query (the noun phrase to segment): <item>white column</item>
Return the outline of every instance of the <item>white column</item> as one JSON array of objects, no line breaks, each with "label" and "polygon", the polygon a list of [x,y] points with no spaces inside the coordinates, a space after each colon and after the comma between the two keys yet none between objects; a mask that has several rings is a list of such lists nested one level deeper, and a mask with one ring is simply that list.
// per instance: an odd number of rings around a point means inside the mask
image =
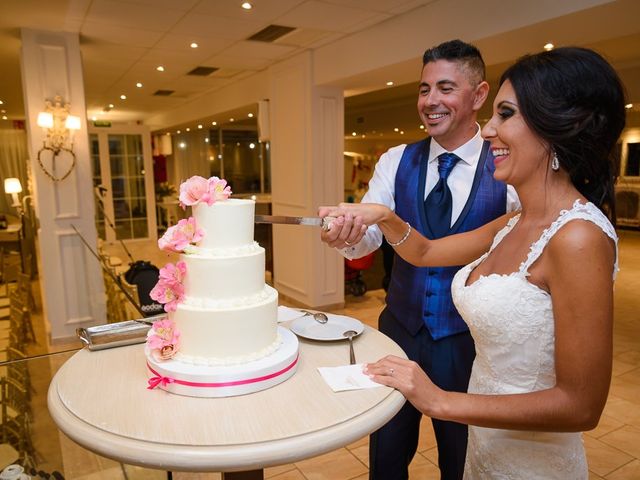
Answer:
[{"label": "white column", "polygon": [[[313,85],[313,57],[310,51],[270,68],[270,115],[271,149],[272,205],[274,215],[315,216],[320,205],[335,204],[343,200],[343,144],[344,102],[342,89]],[[344,258],[320,242],[320,230],[316,227],[290,226],[274,226],[273,231],[275,286],[281,294],[310,307],[325,307],[344,304]]]},{"label": "white column", "polygon": [[[23,29],[21,54],[22,78],[31,167],[34,179],[36,213],[39,219],[38,246],[41,263],[40,276],[45,313],[51,342],[74,337],[76,327],[105,322],[105,302],[101,271],[97,259],[93,257],[72,228],[74,225],[95,251],[97,237],[94,222],[94,199],[87,130],[82,68],[78,34]],[[71,156],[64,152],[55,160],[55,174],[50,151],[43,152],[41,156],[42,167],[37,160],[46,134],[37,125],[37,114],[45,108],[45,100],[53,100],[58,94],[64,102],[70,104],[70,113],[81,118],[81,129],[75,132],[73,149],[77,161],[68,177],[60,181],[54,181],[46,174],[45,169],[58,178],[71,167]]]}]

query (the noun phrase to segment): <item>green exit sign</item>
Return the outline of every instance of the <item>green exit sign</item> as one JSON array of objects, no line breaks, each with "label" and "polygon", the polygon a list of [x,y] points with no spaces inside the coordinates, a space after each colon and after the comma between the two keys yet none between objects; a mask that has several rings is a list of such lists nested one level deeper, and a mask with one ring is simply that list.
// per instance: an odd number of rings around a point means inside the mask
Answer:
[{"label": "green exit sign", "polygon": [[98,120],[99,121],[94,121],[93,124],[94,127],[111,127],[111,123],[110,121]]}]

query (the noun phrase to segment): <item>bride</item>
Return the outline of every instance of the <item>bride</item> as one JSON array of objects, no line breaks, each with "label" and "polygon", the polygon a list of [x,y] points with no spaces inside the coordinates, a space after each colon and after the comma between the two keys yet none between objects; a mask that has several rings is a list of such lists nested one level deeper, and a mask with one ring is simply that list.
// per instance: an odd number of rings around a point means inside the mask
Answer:
[{"label": "bride", "polygon": [[615,167],[612,151],[626,121],[622,83],[610,65],[599,54],[583,48],[560,48],[522,58],[502,75],[492,118],[482,131],[495,157],[495,178],[515,187],[522,205],[521,213],[506,215],[474,231],[430,241],[423,237],[385,206],[373,204],[342,204],[338,207],[320,207],[320,216],[343,217],[345,223],[377,224],[400,256],[417,266],[469,264],[458,272],[452,284],[452,298],[474,337],[477,352],[467,393],[448,392],[437,388],[414,362],[390,356],[365,366],[365,372],[377,382],[400,390],[415,407],[430,417],[469,424],[469,438],[465,469],[466,479],[587,479],[588,471],[580,432],[596,427],[608,395],[612,361],[613,282],[617,269],[617,237],[611,222],[615,220],[614,197]]}]

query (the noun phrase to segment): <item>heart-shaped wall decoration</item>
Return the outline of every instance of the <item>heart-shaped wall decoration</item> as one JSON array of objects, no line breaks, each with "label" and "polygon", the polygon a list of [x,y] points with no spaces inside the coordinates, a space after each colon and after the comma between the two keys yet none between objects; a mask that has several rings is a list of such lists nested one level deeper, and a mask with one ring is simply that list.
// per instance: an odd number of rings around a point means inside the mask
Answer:
[{"label": "heart-shaped wall decoration", "polygon": [[[54,149],[49,147],[44,147],[39,150],[37,157],[38,163],[45,174],[52,180],[56,182],[62,181],[69,176],[75,166],[76,161],[76,157],[74,153],[71,149],[67,148]],[[64,175],[60,176],[54,175],[56,163],[56,158],[64,156],[70,156],[71,160],[69,167]],[[51,151],[51,171],[44,165],[42,157],[45,151]]]}]

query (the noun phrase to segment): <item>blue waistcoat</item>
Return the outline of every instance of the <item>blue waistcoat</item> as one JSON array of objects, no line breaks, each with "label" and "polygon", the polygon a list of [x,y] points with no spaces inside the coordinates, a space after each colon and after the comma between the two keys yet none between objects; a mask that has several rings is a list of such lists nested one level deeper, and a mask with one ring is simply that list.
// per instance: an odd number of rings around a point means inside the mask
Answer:
[{"label": "blue waistcoat", "polygon": [[[404,325],[410,334],[415,335],[424,324],[434,340],[469,330],[455,308],[451,296],[451,283],[454,275],[462,267],[414,267],[396,254],[386,300],[388,310]],[[427,224],[424,205],[426,176],[429,151],[429,138],[409,145],[404,150],[395,179],[395,212],[427,238],[434,238]],[[506,210],[506,185],[493,179],[494,165],[488,142],[484,142],[469,197],[459,217],[450,230],[450,234],[473,230],[504,214]]]}]

